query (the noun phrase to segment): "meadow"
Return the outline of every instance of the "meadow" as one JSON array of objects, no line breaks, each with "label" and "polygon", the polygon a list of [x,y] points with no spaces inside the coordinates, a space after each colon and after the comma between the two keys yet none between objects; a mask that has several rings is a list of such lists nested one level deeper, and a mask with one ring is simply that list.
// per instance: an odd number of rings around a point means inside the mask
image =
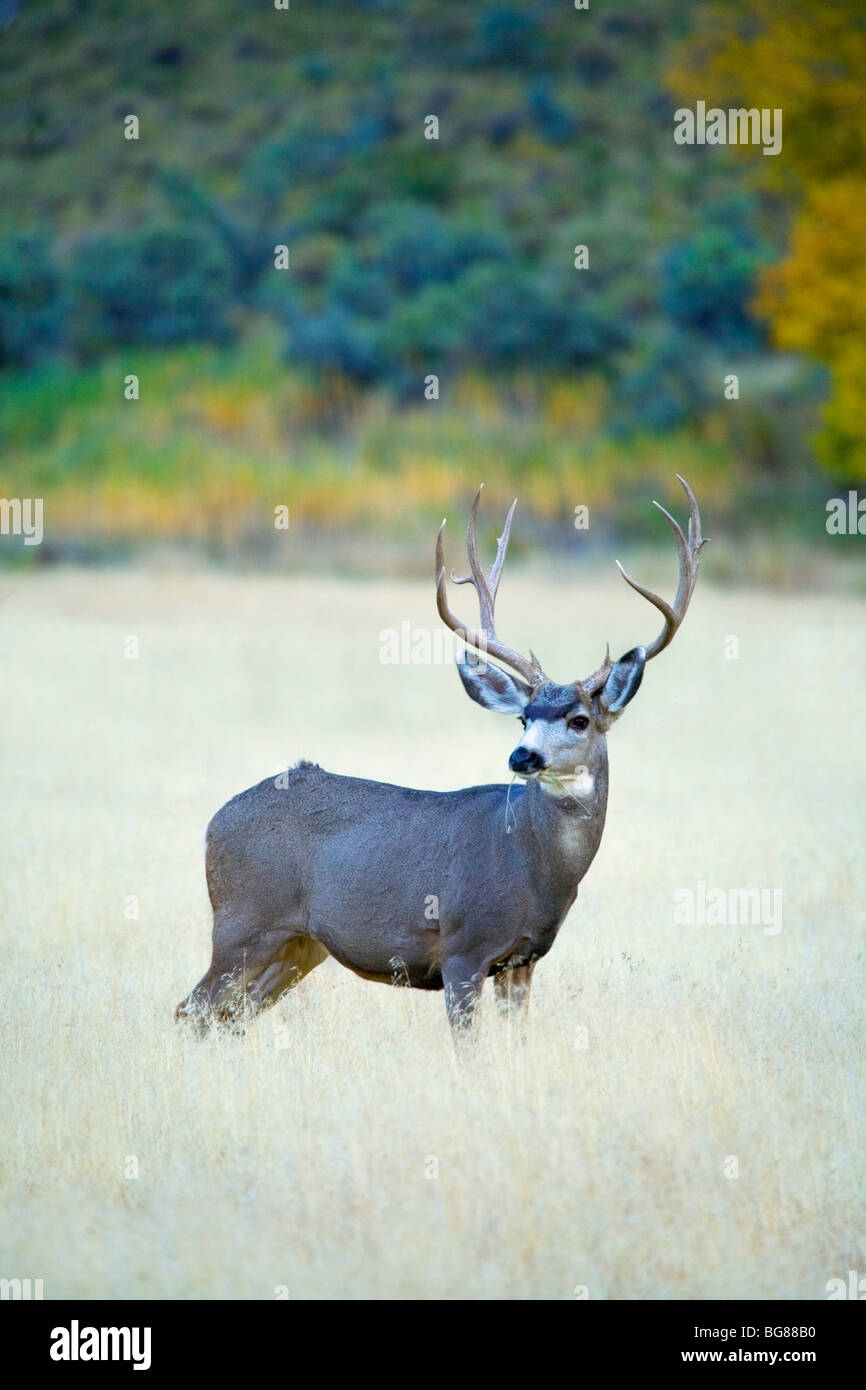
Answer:
[{"label": "meadow", "polygon": [[[204,824],[228,795],[303,755],[346,773],[439,788],[503,779],[518,725],[471,705],[448,664],[387,666],[378,659],[383,628],[432,624],[431,585],[218,574],[192,570],[53,571],[3,580],[2,768],[4,1075],[2,1106],[2,1275],[43,1279],[46,1298],[824,1298],[827,1280],[863,1268],[862,821],[864,610],[851,599],[785,597],[701,587],[677,644],[650,668],[639,696],[610,736],[612,788],[606,838],[555,947],[537,969],[528,1037],[523,1041],[486,998],[471,1055],[457,1062],[440,997],[365,983],[329,960],[243,1036],[191,1041],[173,1026],[172,1009],[208,965],[210,922],[201,861]],[[546,573],[516,570],[503,589],[503,624],[562,680],[594,668],[608,638],[614,651],[652,635],[648,606],[607,575],[566,589]],[[783,927],[677,925],[675,894],[697,886],[782,889]]]}]

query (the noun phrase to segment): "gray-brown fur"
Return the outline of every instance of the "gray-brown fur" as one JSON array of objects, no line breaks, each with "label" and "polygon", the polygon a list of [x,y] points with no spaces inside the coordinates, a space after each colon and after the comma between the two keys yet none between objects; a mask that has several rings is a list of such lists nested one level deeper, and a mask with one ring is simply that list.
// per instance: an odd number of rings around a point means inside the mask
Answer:
[{"label": "gray-brown fur", "polygon": [[[257,1008],[272,1002],[295,981],[273,965],[291,961],[313,943],[364,978],[434,990],[449,986],[460,995],[468,981],[485,979],[505,959],[525,964],[547,954],[597,848],[602,832],[607,789],[605,757],[590,807],[550,796],[534,781],[523,787],[482,786],[445,794],[332,775],[317,767],[292,768],[282,788],[270,778],[230,801],[214,818],[207,831],[207,880],[214,912],[213,959],[208,973],[180,1008],[181,1014],[202,1009],[230,1018],[245,998]],[[268,988],[257,985],[269,971]],[[438,906],[438,922],[428,914]]]}]

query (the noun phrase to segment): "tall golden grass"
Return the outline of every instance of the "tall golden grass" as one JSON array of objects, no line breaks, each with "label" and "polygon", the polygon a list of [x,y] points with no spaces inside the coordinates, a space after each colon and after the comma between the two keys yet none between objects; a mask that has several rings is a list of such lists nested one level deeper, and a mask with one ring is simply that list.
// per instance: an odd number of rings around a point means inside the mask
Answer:
[{"label": "tall golden grass", "polygon": [[[487,1002],[471,1056],[457,1064],[439,997],[364,983],[329,961],[243,1037],[192,1042],[175,1031],[171,1011],[208,964],[209,916],[202,871],[202,828],[227,796],[301,755],[334,770],[440,789],[502,778],[518,726],[470,705],[449,666],[382,666],[381,629],[433,621],[431,586],[140,572],[57,572],[5,583],[0,611],[3,895],[2,1277],[43,1277],[46,1297],[249,1298],[825,1298],[827,1280],[864,1267],[863,908],[864,613],[852,600],[774,598],[700,588],[678,642],[650,667],[639,696],[611,734],[612,794],[605,840],[557,944],[537,969],[528,1039],[520,1041]],[[592,670],[609,638],[614,651],[650,637],[654,615],[613,577],[577,585],[517,572],[506,578],[501,605],[511,641],[532,645],[560,680]],[[783,930],[774,936],[755,926],[677,926],[673,895],[703,880],[710,886],[783,889]]]}]

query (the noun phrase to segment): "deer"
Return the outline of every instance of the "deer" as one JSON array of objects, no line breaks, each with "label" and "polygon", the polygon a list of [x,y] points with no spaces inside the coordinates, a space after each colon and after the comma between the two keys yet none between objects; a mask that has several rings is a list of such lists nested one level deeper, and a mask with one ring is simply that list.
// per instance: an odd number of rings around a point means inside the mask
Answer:
[{"label": "deer", "polygon": [[207,973],[177,1008],[175,1017],[207,1032],[211,1027],[246,1028],[251,1018],[293,989],[329,956],[365,980],[443,992],[448,1019],[457,1038],[469,1034],[486,979],[492,977],[496,1006],[525,1021],[534,967],[550,951],[600,845],[609,795],[606,734],[638,692],[648,663],[668,647],[682,624],[697,581],[703,538],[698,504],[688,483],[677,474],[689,507],[688,534],[664,507],[654,502],[673,530],[679,558],[679,583],[672,604],[636,581],[616,562],[623,579],[663,615],[663,627],[648,647],[636,646],[612,663],[608,646],[599,669],[583,679],[560,685],[547,676],[531,649],[526,657],[499,640],[493,616],[517,502],[512,503],[488,574],[480,561],[477,530],[481,487],[473,499],[467,531],[469,574],[451,581],[475,587],[480,625],[472,629],[448,607],[443,520],[435,544],[435,595],[440,619],[462,643],[455,662],[467,696],[487,711],[519,718],[523,732],[508,760],[513,782],[440,792],[332,774],[306,759],[232,798],[212,818],[206,833],[206,881],[213,913],[212,958]]}]

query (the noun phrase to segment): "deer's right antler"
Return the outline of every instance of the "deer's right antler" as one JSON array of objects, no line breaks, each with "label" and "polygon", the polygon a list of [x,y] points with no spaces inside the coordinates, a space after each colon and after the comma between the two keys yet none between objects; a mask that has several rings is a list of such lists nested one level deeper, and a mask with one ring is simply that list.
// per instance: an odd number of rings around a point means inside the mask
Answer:
[{"label": "deer's right antler", "polygon": [[481,624],[480,630],[472,630],[450,612],[447,600],[443,534],[446,522],[442,522],[436,540],[436,591],[438,612],[444,623],[469,646],[482,653],[491,655],[511,667],[534,688],[545,679],[541,666],[533,653],[527,658],[503,644],[496,634],[494,620],[495,602],[507,551],[516,498],[508,512],[502,534],[498,541],[497,555],[486,577],[478,555],[477,522],[483,483],[477,491],[472,506],[467,532],[467,547],[470,569],[470,575],[459,578],[452,572],[451,579],[458,584],[472,583],[478,596]]}]

